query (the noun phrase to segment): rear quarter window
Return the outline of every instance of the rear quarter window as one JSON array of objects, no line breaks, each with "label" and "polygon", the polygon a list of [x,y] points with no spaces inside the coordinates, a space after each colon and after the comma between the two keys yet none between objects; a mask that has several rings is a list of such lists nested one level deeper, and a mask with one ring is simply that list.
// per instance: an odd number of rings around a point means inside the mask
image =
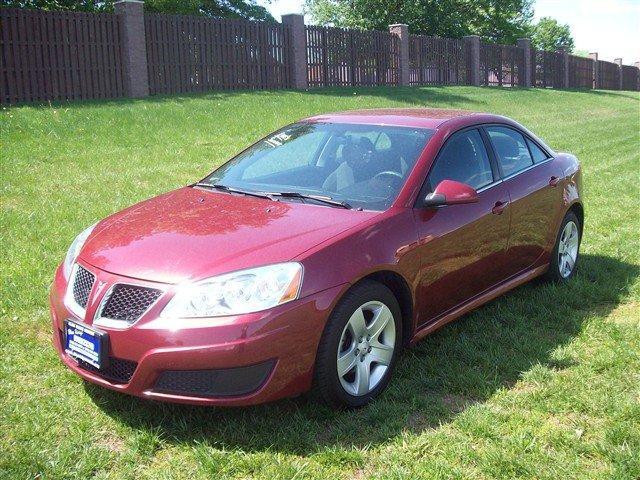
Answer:
[{"label": "rear quarter window", "polygon": [[539,163],[549,158],[546,152],[545,152],[532,141],[527,138],[526,140],[530,150],[534,163]]}]

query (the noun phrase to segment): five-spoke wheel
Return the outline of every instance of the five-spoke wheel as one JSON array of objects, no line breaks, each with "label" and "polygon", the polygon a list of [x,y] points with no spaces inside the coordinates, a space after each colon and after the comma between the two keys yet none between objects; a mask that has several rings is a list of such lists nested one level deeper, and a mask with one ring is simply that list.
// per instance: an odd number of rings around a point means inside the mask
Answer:
[{"label": "five-spoke wheel", "polygon": [[563,278],[567,278],[570,276],[574,269],[577,258],[579,245],[579,235],[578,228],[575,222],[570,219],[565,225],[562,231],[558,248],[558,265],[560,274]]},{"label": "five-spoke wheel", "polygon": [[383,390],[388,382],[401,344],[402,326],[400,309],[397,300],[391,291],[382,284],[371,281],[364,281],[351,288],[340,301],[330,317],[321,340],[316,361],[315,380],[316,389],[324,400],[332,406],[358,407],[367,404]]},{"label": "five-spoke wheel", "polygon": [[371,301],[362,305],[355,310],[349,319],[343,330],[337,351],[337,373],[341,383],[346,392],[358,396],[365,395],[375,388],[384,376],[392,360],[395,346],[395,323],[390,309],[384,304],[378,301]]},{"label": "five-spoke wheel", "polygon": [[573,276],[575,272],[578,260],[582,225],[573,211],[567,213],[562,222],[558,233],[551,260],[549,264],[549,269],[546,275],[547,280],[558,282],[567,280]]}]

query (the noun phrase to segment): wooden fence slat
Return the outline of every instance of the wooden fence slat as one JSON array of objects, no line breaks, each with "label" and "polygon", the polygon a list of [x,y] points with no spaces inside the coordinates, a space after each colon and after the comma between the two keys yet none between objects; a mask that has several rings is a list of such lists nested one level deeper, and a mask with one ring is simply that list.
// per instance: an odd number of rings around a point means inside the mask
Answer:
[{"label": "wooden fence slat", "polygon": [[14,62],[14,75],[16,86],[16,97],[19,99],[27,99],[27,97],[24,93],[24,80],[22,74],[22,56],[19,51],[20,47],[19,41],[20,41],[19,31],[17,26],[18,18],[18,14],[10,15],[10,25],[9,27],[10,31],[12,51]]},{"label": "wooden fence slat", "polygon": [[8,76],[9,74],[6,62],[7,56],[5,51],[6,45],[5,43],[6,39],[5,35],[6,33],[6,25],[4,13],[4,10],[0,10],[0,36],[2,40],[0,47],[0,103],[9,103],[8,98]]}]

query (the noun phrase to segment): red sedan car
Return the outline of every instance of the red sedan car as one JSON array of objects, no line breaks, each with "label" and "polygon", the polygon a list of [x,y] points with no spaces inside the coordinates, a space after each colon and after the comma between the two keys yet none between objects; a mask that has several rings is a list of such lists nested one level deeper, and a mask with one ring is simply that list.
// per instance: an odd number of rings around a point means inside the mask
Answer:
[{"label": "red sedan car", "polygon": [[553,152],[543,141],[514,121],[500,116],[459,111],[399,109],[349,112],[312,117],[286,127],[257,142],[199,182],[140,203],[99,222],[77,236],[55,275],[50,297],[54,344],[63,362],[84,379],[111,389],[151,399],[205,405],[249,405],[296,395],[313,388],[329,405],[353,407],[367,404],[385,389],[401,350],[440,327],[514,287],[539,276],[562,282],[574,276],[583,226],[580,165],[573,155]]}]

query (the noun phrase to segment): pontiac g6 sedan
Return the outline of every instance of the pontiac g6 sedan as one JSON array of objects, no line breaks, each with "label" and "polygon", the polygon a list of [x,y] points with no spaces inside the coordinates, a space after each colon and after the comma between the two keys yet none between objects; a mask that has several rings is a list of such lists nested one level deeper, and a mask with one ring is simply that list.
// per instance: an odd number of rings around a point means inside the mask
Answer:
[{"label": "pontiac g6 sedan", "polygon": [[540,275],[557,282],[567,282],[575,272],[584,221],[579,163],[573,155],[556,152],[517,122],[500,116],[460,111],[403,109],[358,111],[316,116],[288,126],[257,142],[198,182],[132,206],[89,227],[76,238],[55,275],[50,297],[54,344],[63,362],[85,380],[117,391],[151,399],[203,405],[249,405],[294,396],[312,389],[333,407],[355,407],[367,404],[385,390],[402,349],[474,308]]}]

